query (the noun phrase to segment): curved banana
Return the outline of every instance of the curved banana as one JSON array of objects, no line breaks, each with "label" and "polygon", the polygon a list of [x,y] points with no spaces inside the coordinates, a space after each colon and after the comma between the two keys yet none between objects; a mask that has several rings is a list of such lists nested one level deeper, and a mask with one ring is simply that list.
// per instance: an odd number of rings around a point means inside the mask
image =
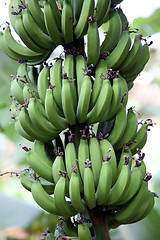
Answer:
[{"label": "curved banana", "polygon": [[129,89],[128,91],[128,85],[125,79],[125,78],[120,75],[119,74],[120,81],[121,79],[122,93],[122,97],[121,102],[123,103],[124,107],[126,107],[128,100],[128,93]]},{"label": "curved banana", "polygon": [[61,10],[60,12],[59,7],[56,1],[48,0],[47,0],[49,3],[51,7],[52,11],[53,13],[54,11],[54,15],[56,22],[56,24],[60,32],[61,32]]},{"label": "curved banana", "polygon": [[20,82],[18,78],[18,81],[16,77],[15,80],[14,78],[11,82],[11,85],[10,90],[12,97],[14,97],[15,100],[20,104],[24,104],[25,100],[24,102],[23,89],[21,87],[19,82]]},{"label": "curved banana", "polygon": [[82,123],[86,121],[87,117],[87,115],[89,107],[90,101],[92,90],[92,85],[90,76],[84,76],[82,86],[81,84],[81,89],[80,94],[78,99],[77,110],[76,115],[79,123]]},{"label": "curved banana", "polygon": [[127,119],[126,110],[122,103],[121,103],[118,111],[115,117],[115,120],[114,125],[108,138],[108,139],[111,143],[114,147],[119,140],[120,140],[123,135],[124,132],[126,128]]},{"label": "curved banana", "polygon": [[59,151],[59,153],[56,157],[54,163],[53,161],[52,169],[52,173],[54,182],[57,183],[58,181],[61,177],[60,173],[59,175],[59,170],[64,171],[66,171],[64,163],[63,154],[64,153],[60,153]]},{"label": "curved banana", "polygon": [[65,42],[65,43],[69,43],[73,42],[73,21],[74,19],[72,6],[70,1],[68,0],[64,0],[63,5],[62,11],[61,22],[62,35]]},{"label": "curved banana", "polygon": [[117,170],[117,177],[118,177],[122,169],[122,166],[126,163],[124,162],[128,161],[128,164],[131,170],[132,164],[132,154],[129,148],[123,147],[121,153],[120,152],[120,157],[118,162],[117,165],[118,163]]},{"label": "curved banana", "polygon": [[110,54],[106,59],[106,63],[109,69],[110,68],[115,69],[119,69],[119,67],[123,61],[124,61],[128,54],[131,44],[131,38],[128,30],[124,31],[123,31],[117,44],[113,51]]},{"label": "curved banana", "polygon": [[112,184],[112,169],[110,164],[109,163],[110,158],[106,158],[105,160],[104,158],[102,165],[99,178],[98,184],[96,192],[96,202],[98,206],[105,204],[109,196],[109,194]]},{"label": "curved banana", "polygon": [[34,138],[28,134],[27,133],[23,128],[21,125],[20,120],[19,118],[16,118],[14,123],[15,129],[18,133],[19,134],[26,139],[32,142],[34,142]]},{"label": "curved banana", "polygon": [[58,113],[57,110],[57,108],[54,96],[54,89],[48,89],[46,90],[45,103],[45,108],[47,116],[49,120],[53,125],[56,129],[61,130],[62,130],[66,129],[68,124],[66,119],[61,117]]},{"label": "curved banana", "polygon": [[87,62],[83,56],[82,55],[78,55],[76,58],[76,74],[77,86],[78,98],[79,96],[81,91],[81,87],[83,83],[83,79],[85,75],[85,71],[87,71]]},{"label": "curved banana", "polygon": [[87,118],[86,120],[88,124],[92,124],[102,120],[102,119],[104,115],[108,110],[109,109],[112,97],[112,89],[110,81],[107,79],[106,78],[103,82],[100,93],[96,102],[94,106],[91,111],[87,114]]},{"label": "curved banana", "polygon": [[85,35],[87,31],[88,27],[88,20],[89,16],[93,15],[94,11],[94,9],[95,1],[93,0],[86,0],[82,2],[84,3],[83,4],[82,6],[80,15],[76,25],[74,29],[74,35],[76,39],[79,39]]},{"label": "curved banana", "polygon": [[119,140],[115,145],[114,147],[116,150],[122,148],[123,145],[132,141],[135,137],[137,131],[138,125],[138,119],[136,113],[135,113],[133,108],[129,108],[128,110],[127,117],[127,121],[125,130],[122,136]]},{"label": "curved banana", "polygon": [[104,22],[104,21],[106,18],[110,9],[111,4],[111,0],[98,0],[96,4],[96,14],[95,18],[97,22],[98,27],[100,27]]},{"label": "curved banana", "polygon": [[35,201],[40,207],[46,211],[55,215],[59,215],[59,211],[56,208],[55,203],[55,199],[47,193],[41,184],[39,180],[38,180],[34,182],[33,183],[31,187],[31,192],[33,197]]},{"label": "curved banana", "polygon": [[89,160],[89,150],[88,141],[87,137],[83,138],[83,136],[80,140],[80,143],[78,149],[78,164],[81,177],[83,182],[84,182],[84,176],[85,162],[88,158]]},{"label": "curved banana", "polygon": [[27,159],[28,163],[35,172],[43,178],[48,181],[53,183],[52,168],[52,167],[47,164],[35,151],[31,150],[32,151],[27,152]]},{"label": "curved banana", "polygon": [[47,65],[46,64],[40,72],[38,76],[37,85],[37,87],[40,99],[41,99],[42,103],[45,103],[45,99],[46,91],[49,87],[50,83],[49,85],[50,75],[50,67]]},{"label": "curved banana", "polygon": [[91,167],[91,161],[87,160],[86,159],[87,166],[85,167],[84,174],[84,183],[83,181],[84,187],[84,199],[87,206],[91,209],[95,207],[96,206],[96,202],[95,189],[94,178],[93,173]]},{"label": "curved banana", "polygon": [[84,0],[78,0],[80,1],[75,0],[71,0],[73,12],[74,20],[73,25],[75,26],[76,25],[80,15],[82,7]]},{"label": "curved banana", "polygon": [[63,176],[61,176],[61,177],[58,181],[55,186],[54,193],[54,199],[56,208],[58,211],[60,216],[61,215],[65,217],[69,217],[73,216],[77,214],[77,212],[70,203],[66,201],[65,197],[66,193],[66,177],[64,173],[63,172]]},{"label": "curved banana", "polygon": [[87,240],[85,239],[89,240],[93,240],[92,239],[91,233],[88,226],[84,221],[83,223],[79,223],[78,226],[78,236],[80,240]]},{"label": "curved banana", "polygon": [[121,7],[117,7],[119,8],[116,8],[116,10],[121,20],[122,26],[122,31],[124,31],[128,26],[128,20]]},{"label": "curved banana", "polygon": [[111,9],[108,16],[109,18],[108,22],[109,24],[108,30],[104,40],[101,45],[100,48],[100,52],[112,52],[112,51],[115,47],[116,46],[119,39],[121,35],[122,29],[122,25],[121,20],[117,11],[115,11]]},{"label": "curved banana", "polygon": [[95,19],[92,15],[91,17],[90,15],[88,23],[87,40],[87,64],[89,65],[93,64],[94,68],[96,66],[99,60],[100,54],[100,41],[99,32],[96,20]]}]

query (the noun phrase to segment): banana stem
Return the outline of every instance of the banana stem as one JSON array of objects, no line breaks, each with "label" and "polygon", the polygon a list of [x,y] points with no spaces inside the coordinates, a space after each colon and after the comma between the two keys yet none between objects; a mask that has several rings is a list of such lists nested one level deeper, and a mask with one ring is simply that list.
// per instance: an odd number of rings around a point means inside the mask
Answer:
[{"label": "banana stem", "polygon": [[107,215],[104,220],[104,216],[100,216],[99,214],[95,214],[96,210],[95,208],[94,211],[93,211],[88,208],[87,211],[89,215],[91,221],[94,229],[95,230],[96,240],[111,240],[109,232],[109,230],[107,222]]}]

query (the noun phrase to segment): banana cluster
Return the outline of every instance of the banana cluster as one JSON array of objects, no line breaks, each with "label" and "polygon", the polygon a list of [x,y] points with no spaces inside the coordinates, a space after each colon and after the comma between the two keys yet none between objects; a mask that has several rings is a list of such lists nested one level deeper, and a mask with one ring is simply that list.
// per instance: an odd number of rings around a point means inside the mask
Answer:
[{"label": "banana cluster", "polygon": [[[116,228],[123,224],[129,224],[139,221],[147,216],[153,208],[155,194],[148,189],[148,182],[152,175],[147,173],[144,161],[144,155],[141,151],[147,140],[147,133],[154,124],[151,119],[139,122],[134,107],[127,109],[128,95],[129,90],[133,87],[134,81],[146,64],[149,58],[149,47],[151,43],[141,35],[137,33],[139,29],[131,29],[127,19],[122,9],[116,6],[123,0],[61,0],[57,1],[47,0],[42,1],[36,0],[10,0],[9,9],[10,23],[21,40],[16,41],[12,34],[10,24],[6,23],[0,34],[0,46],[7,55],[20,63],[16,76],[12,76],[11,87],[12,106],[11,111],[13,115],[11,119],[20,135],[33,143],[34,147],[32,150],[25,147],[29,169],[24,171],[20,175],[20,180],[23,186],[32,193],[33,198],[41,208],[52,214],[63,217],[63,224],[56,230],[60,237],[71,235],[70,239],[93,239],[95,231],[94,226],[95,221],[94,217],[101,216],[103,221],[108,224],[109,228]],[[65,49],[60,55],[53,58],[56,47],[61,45]],[[101,29],[102,23],[107,30],[102,39]],[[133,37],[132,43],[131,33]]]},{"label": "banana cluster", "polygon": [[133,157],[132,151],[126,146],[123,147],[118,155],[111,143],[105,138],[99,140],[93,133],[89,133],[89,138],[83,133],[78,148],[78,153],[76,150],[72,135],[69,135],[65,148],[60,138],[56,139],[54,143],[52,142],[46,144],[37,140],[34,141],[34,150],[28,149],[27,153],[27,160],[33,172],[26,170],[20,174],[20,179],[23,186],[32,193],[33,198],[41,208],[50,213],[63,217],[67,219],[76,215],[83,214],[88,208],[93,209],[99,206],[99,211],[107,211],[108,223],[110,228],[115,228],[122,224],[127,224],[139,221],[148,215],[154,205],[154,197],[157,195],[148,190],[148,182],[152,176],[146,172],[146,166],[144,162],[144,155],[139,148],[138,155]]}]

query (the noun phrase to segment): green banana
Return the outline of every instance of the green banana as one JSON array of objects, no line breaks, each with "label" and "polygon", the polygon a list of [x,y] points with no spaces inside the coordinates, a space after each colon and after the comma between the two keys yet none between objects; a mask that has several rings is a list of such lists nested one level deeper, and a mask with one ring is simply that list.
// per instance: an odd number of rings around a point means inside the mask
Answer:
[{"label": "green banana", "polygon": [[50,67],[47,65],[46,64],[40,72],[38,76],[37,85],[37,87],[40,99],[41,99],[42,103],[45,103],[45,99],[46,91],[49,87],[50,73]]},{"label": "green banana", "polygon": [[21,88],[19,79],[16,78],[11,81],[11,85],[10,90],[12,97],[14,97],[14,98],[19,104],[23,104],[25,102],[24,100],[23,93],[23,89]]},{"label": "green banana", "polygon": [[80,15],[82,7],[84,0],[78,0],[80,1],[75,0],[71,0],[72,7],[73,11],[74,20],[73,25],[75,26],[76,25]]},{"label": "green banana", "polygon": [[47,0],[49,3],[51,7],[52,11],[54,14],[55,19],[56,23],[57,26],[60,32],[61,32],[61,13],[59,9],[58,2],[50,0]]},{"label": "green banana", "polygon": [[33,183],[31,187],[31,192],[33,197],[35,201],[40,207],[46,211],[55,215],[59,215],[59,213],[56,208],[55,203],[55,199],[47,193],[41,184],[39,180],[38,180],[34,182]]},{"label": "green banana", "polygon": [[90,76],[84,76],[82,86],[81,84],[81,89],[78,100],[77,109],[76,115],[79,123],[82,123],[86,121],[87,117],[87,115],[89,107],[91,95],[92,89],[92,85]]},{"label": "green banana", "polygon": [[110,68],[115,69],[119,69],[119,67],[123,61],[124,61],[128,54],[131,44],[131,38],[128,30],[124,31],[123,31],[117,44],[113,51],[110,54],[106,59],[106,63],[109,69]]},{"label": "green banana", "polygon": [[92,239],[91,233],[88,226],[84,221],[83,223],[79,223],[78,226],[78,236],[80,240],[87,240],[85,239],[89,240],[93,240]]},{"label": "green banana", "polygon": [[53,161],[52,169],[52,173],[54,182],[57,183],[58,181],[61,177],[60,173],[59,175],[59,170],[63,171],[67,170],[65,168],[63,156],[64,153],[62,152],[58,152],[60,151],[56,152],[56,156],[57,155],[54,162]]},{"label": "green banana", "polygon": [[88,158],[89,160],[89,150],[88,141],[87,137],[81,137],[80,142],[78,149],[78,164],[81,177],[84,183],[84,176],[85,162]]},{"label": "green banana", "polygon": [[93,209],[96,205],[96,203],[95,188],[93,172],[91,168],[91,161],[87,160],[86,161],[87,166],[85,167],[84,174],[84,180],[83,185],[84,183],[84,197],[86,205],[91,209]]},{"label": "green banana", "polygon": [[128,164],[131,170],[132,164],[132,154],[129,148],[125,147],[123,147],[121,153],[120,152],[120,157],[118,162],[117,171],[117,177],[118,177],[122,169],[122,166],[126,163],[124,162],[128,161]]},{"label": "green banana", "polygon": [[122,25],[121,20],[117,11],[115,11],[111,9],[109,13],[109,18],[108,22],[109,26],[108,28],[107,35],[106,34],[105,38],[100,47],[100,52],[112,52],[113,50],[116,46],[121,35],[122,29]]},{"label": "green banana", "polygon": [[102,119],[104,115],[108,110],[109,109],[112,97],[112,89],[110,81],[107,79],[106,78],[103,82],[100,93],[99,94],[98,98],[94,106],[91,111],[87,114],[87,118],[86,120],[88,124],[92,124],[102,120]]},{"label": "green banana", "polygon": [[62,11],[61,22],[62,35],[65,42],[65,43],[69,43],[73,42],[73,21],[74,19],[72,6],[70,0],[64,0]]},{"label": "green banana", "polygon": [[96,66],[99,60],[100,54],[100,40],[98,28],[97,23],[94,17],[90,15],[88,23],[87,40],[87,64],[89,65],[93,64],[94,68]]},{"label": "green banana", "polygon": [[20,121],[20,119],[18,118],[16,118],[14,123],[15,129],[18,133],[19,134],[26,139],[32,142],[34,141],[34,138],[32,137],[28,134],[27,133],[22,127]]},{"label": "green banana", "polygon": [[97,23],[98,27],[100,27],[104,22],[104,21],[106,18],[109,12],[111,4],[111,0],[98,0],[96,4],[96,16],[95,16]]},{"label": "green banana", "polygon": [[77,86],[78,98],[79,96],[81,91],[81,87],[83,83],[83,79],[85,75],[85,71],[87,71],[87,63],[85,59],[82,55],[78,55],[76,58],[76,74]]},{"label": "green banana", "polygon": [[123,11],[121,7],[117,7],[119,8],[116,8],[117,13],[118,13],[122,23],[122,31],[124,31],[128,26],[128,21],[126,16]]},{"label": "green banana", "polygon": [[94,11],[94,9],[95,1],[93,0],[86,0],[82,2],[84,3],[83,4],[82,6],[80,15],[76,25],[74,29],[74,35],[76,39],[80,39],[81,38],[86,34],[88,27],[88,20],[89,16],[93,15]]}]

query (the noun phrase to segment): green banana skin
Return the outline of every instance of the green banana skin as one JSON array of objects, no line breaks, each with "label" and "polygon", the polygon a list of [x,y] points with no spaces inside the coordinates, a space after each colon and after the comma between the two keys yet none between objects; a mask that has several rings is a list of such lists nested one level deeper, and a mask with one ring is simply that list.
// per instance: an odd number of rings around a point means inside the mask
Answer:
[{"label": "green banana skin", "polygon": [[128,54],[131,44],[131,40],[130,36],[129,31],[123,31],[120,37],[119,41],[114,49],[106,59],[106,63],[108,67],[108,68],[117,69],[118,69],[121,64],[125,59]]},{"label": "green banana skin", "polygon": [[102,154],[101,149],[99,143],[99,142],[96,137],[91,137],[89,141],[89,151],[90,159],[92,163],[92,168],[91,166],[92,170],[94,179],[95,189],[97,188],[100,174],[102,163],[103,157],[102,159]]},{"label": "green banana skin", "polygon": [[85,210],[85,206],[81,198],[80,188],[79,177],[77,174],[77,172],[73,172],[71,175],[70,181],[69,184],[69,194],[71,201],[72,204],[75,210],[79,213],[83,213]]},{"label": "green banana skin", "polygon": [[57,183],[58,181],[61,177],[60,173],[59,175],[59,170],[64,171],[66,171],[64,163],[64,160],[62,155],[57,155],[54,162],[53,161],[52,169],[52,173],[54,182]]},{"label": "green banana skin", "polygon": [[47,33],[47,32],[44,20],[44,14],[37,0],[31,0],[33,1],[27,0],[26,0],[27,2],[27,6],[34,20],[39,27],[43,32]]},{"label": "green banana skin", "polygon": [[78,0],[80,1],[75,0],[71,0],[73,12],[74,18],[73,26],[75,26],[76,25],[80,15],[82,7],[84,0]]},{"label": "green banana skin", "polygon": [[24,99],[23,95],[23,91],[20,85],[18,80],[16,79],[15,79],[11,81],[11,85],[10,90],[12,97],[16,98],[15,99],[19,104],[23,104],[25,102]]},{"label": "green banana skin", "polygon": [[[115,118],[114,126],[108,138],[108,139],[114,147],[116,144],[121,138],[122,137],[126,127],[127,119],[126,110],[123,105],[122,103],[121,103],[118,111]],[[122,124],[119,124],[120,123]]]},{"label": "green banana skin", "polygon": [[110,104],[112,97],[112,89],[110,81],[107,79],[106,78],[103,82],[101,90],[98,98],[94,106],[91,111],[87,114],[87,120],[86,120],[88,124],[92,124],[102,120],[102,118],[107,111],[110,105]]},{"label": "green banana skin", "polygon": [[90,76],[84,76],[83,81],[81,88],[81,91],[79,97],[77,106],[77,110],[76,115],[79,123],[82,123],[86,121],[87,117],[87,115],[89,107],[91,95],[92,89],[92,85],[91,81]]},{"label": "green banana skin", "polygon": [[40,182],[41,181],[37,181],[33,182],[33,183],[31,187],[31,192],[33,197],[35,201],[40,207],[46,211],[55,215],[59,215],[59,213],[56,208],[55,205],[55,201],[53,197],[48,194],[42,186]]},{"label": "green banana skin", "polygon": [[49,3],[52,9],[52,12],[54,12],[55,20],[56,20],[56,24],[60,32],[61,32],[61,12],[60,12],[56,1],[48,0],[47,0]]},{"label": "green banana skin", "polygon": [[82,55],[78,55],[76,58],[76,75],[77,85],[78,99],[81,91],[81,87],[83,83],[83,79],[85,75],[84,71],[87,71],[87,63],[85,59]]},{"label": "green banana skin", "polygon": [[[48,34],[51,38],[54,44],[59,45],[63,43],[62,38],[62,36],[61,31],[60,33],[57,25],[56,22],[55,14],[53,10],[52,9],[51,5],[51,1],[45,1],[44,1],[44,17],[45,23],[47,30]],[[52,1],[52,2],[56,2],[54,1]]]},{"label": "green banana skin", "polygon": [[62,95],[61,97],[62,93],[62,61],[63,61],[62,59],[58,59],[50,69],[50,81],[51,85],[55,86],[54,91],[54,97],[57,104],[60,109],[62,110]]},{"label": "green banana skin", "polygon": [[122,7],[120,7],[116,9],[117,13],[118,13],[121,20],[122,26],[122,30],[123,32],[126,28],[128,24],[128,21],[126,16],[121,8]]},{"label": "green banana skin", "polygon": [[112,157],[111,158],[109,161],[110,166],[111,164],[112,172],[112,186],[113,186],[116,180],[117,176],[117,162],[116,157],[113,146],[111,144],[107,139],[104,139],[100,141],[100,145],[102,153],[102,159],[106,159],[105,158],[108,154]]},{"label": "green banana skin", "polygon": [[114,48],[115,48],[119,38],[120,38],[122,30],[122,25],[121,20],[118,13],[116,11],[112,10],[110,10],[109,15],[109,21],[108,19],[109,27],[107,33],[107,35],[105,37],[104,41],[103,41],[101,46],[100,47],[100,51],[101,53],[106,51],[108,52],[112,52]]},{"label": "green banana skin", "polygon": [[109,110],[108,111],[104,116],[105,117],[101,120],[103,121],[107,121],[113,119],[116,114],[117,113],[121,103],[122,95],[122,91],[121,82],[120,78],[115,78],[116,79],[113,79],[112,91],[113,90],[112,98]]},{"label": "green banana skin", "polygon": [[68,124],[66,119],[61,117],[58,113],[56,107],[56,103],[54,97],[54,89],[47,89],[45,99],[45,107],[46,113],[50,122],[51,122],[53,126],[59,130],[63,130],[66,129]]},{"label": "green banana skin", "polygon": [[118,177],[122,169],[122,167],[125,163],[125,162],[128,158],[129,163],[128,164],[131,170],[132,162],[132,154],[129,148],[127,148],[123,147],[121,153],[117,168],[117,177]]},{"label": "green banana skin", "polygon": [[78,224],[78,236],[80,240],[87,240],[85,239],[89,240],[92,240],[92,238],[89,228],[85,222],[81,224]]},{"label": "green banana skin", "polygon": [[37,84],[37,88],[38,90],[39,96],[43,104],[45,103],[45,99],[46,91],[49,87],[49,81],[50,73],[50,69],[48,65],[46,65],[40,72],[38,76]]},{"label": "green banana skin", "polygon": [[93,66],[96,66],[99,60],[100,54],[100,40],[98,28],[97,23],[93,17],[91,16],[89,20],[88,26],[87,39],[87,64],[89,65],[93,64]]},{"label": "green banana skin", "polygon": [[130,168],[127,163],[122,166],[121,172],[120,172],[118,177],[115,183],[111,189],[109,195],[109,196],[106,202],[107,205],[115,205],[119,204],[119,202],[123,197],[123,196],[126,192],[129,186],[131,179],[131,173]]},{"label": "green banana skin", "polygon": [[84,198],[87,206],[91,209],[95,207],[96,205],[95,189],[94,178],[92,170],[90,167],[85,167],[84,174],[84,183],[83,181],[84,187]]},{"label": "green banana skin", "polygon": [[42,159],[37,153],[31,150],[32,151],[27,152],[27,160],[29,164],[35,172],[46,180],[53,183],[52,168],[51,166],[50,166],[43,160]]},{"label": "green banana skin", "polygon": [[24,130],[21,125],[19,117],[18,120],[16,117],[15,121],[15,125],[14,123],[15,128],[19,135],[32,142],[34,142],[34,138],[27,134]]},{"label": "green banana skin", "polygon": [[59,211],[59,215],[61,215],[65,217],[69,217],[73,216],[77,214],[77,212],[70,203],[65,200],[66,186],[66,177],[61,176],[61,177],[58,181],[55,186],[54,193],[54,197],[55,205],[58,211]]},{"label": "green banana skin", "polygon": [[84,182],[84,177],[85,163],[86,159],[89,159],[89,152],[88,139],[82,139],[84,138],[80,139],[80,143],[78,149],[78,164],[81,177],[83,182]]},{"label": "green banana skin", "polygon": [[96,16],[95,16],[97,23],[98,27],[100,27],[104,22],[104,20],[108,14],[109,10],[110,10],[111,0],[98,0],[96,6]]},{"label": "green banana skin", "polygon": [[116,150],[121,148],[124,144],[131,142],[135,137],[137,131],[138,125],[138,119],[133,109],[131,108],[128,109],[127,120],[126,127],[124,132],[122,136],[119,140],[114,147],[115,147]]},{"label": "green banana skin", "polygon": [[124,78],[120,75],[119,74],[120,81],[121,79],[122,93],[122,98],[121,102],[123,103],[124,107],[126,107],[128,100],[128,86],[126,81],[125,78]]},{"label": "green banana skin", "polygon": [[90,106],[90,111],[93,108],[99,96],[103,83],[104,80],[107,72],[107,68],[108,69],[104,59],[100,59],[98,65],[96,66],[95,73],[95,80],[93,86],[91,99]]},{"label": "green banana skin", "polygon": [[[12,14],[12,12],[14,12],[14,8],[16,9],[17,9],[18,5],[18,1],[16,0],[10,0],[9,2],[8,9],[9,19],[12,26],[15,32],[17,33],[16,26],[16,20],[15,22],[16,15]],[[13,9],[13,5],[14,7]]]},{"label": "green banana skin", "polygon": [[72,6],[69,0],[64,0],[62,11],[61,22],[62,35],[65,42],[65,43],[69,43],[73,42],[73,20],[74,16],[73,15],[73,11]]},{"label": "green banana skin", "polygon": [[109,163],[107,162],[109,161],[103,161],[100,173],[99,180],[96,192],[96,199],[97,205],[101,205],[105,204],[109,196],[110,188],[111,190],[112,180],[112,169]]},{"label": "green banana skin", "polygon": [[95,6],[94,2],[96,1],[92,0],[86,0],[84,1],[83,2],[83,3],[80,15],[77,23],[74,29],[74,35],[76,39],[80,39],[81,38],[86,34],[88,27],[88,17],[92,15],[93,15],[94,11],[94,4]]}]

